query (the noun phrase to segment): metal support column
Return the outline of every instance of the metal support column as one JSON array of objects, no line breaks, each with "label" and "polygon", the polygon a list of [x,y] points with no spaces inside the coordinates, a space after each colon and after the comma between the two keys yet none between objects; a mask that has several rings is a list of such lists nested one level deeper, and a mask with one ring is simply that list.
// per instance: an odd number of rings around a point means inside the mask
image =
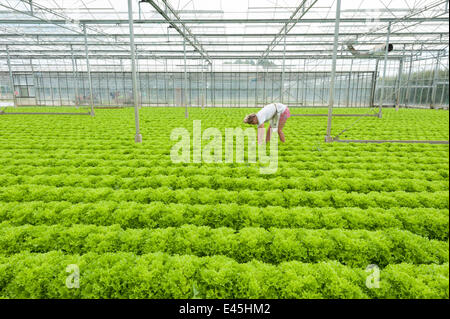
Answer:
[{"label": "metal support column", "polygon": [[[446,89],[446,86],[444,82],[442,85],[441,96],[439,105],[444,109],[449,109],[447,105],[447,107],[444,106],[444,96],[447,91],[448,93],[448,89]],[[446,68],[448,71],[449,67],[449,60],[447,57],[447,66]]]},{"label": "metal support column", "polygon": [[8,68],[9,72],[9,78],[10,82],[11,92],[13,96],[13,101],[14,107],[17,107],[17,103],[16,98],[14,86],[12,69],[11,64],[8,45],[6,45],[7,61]]},{"label": "metal support column", "polygon": [[[140,73],[139,60],[140,62],[139,55],[137,45],[134,45],[134,54],[132,54],[131,62],[134,58],[136,85],[137,99],[134,98],[134,92],[132,92],[133,104],[134,106],[134,101],[137,101],[138,109],[141,109],[141,105],[142,101],[140,94],[142,90],[141,84]],[[156,103],[158,106],[159,102],[159,89],[157,89],[156,92]],[[157,76],[157,72],[156,75],[156,80],[157,86],[159,82]],[[133,43],[134,41],[134,23],[133,25]],[[130,32],[130,39],[131,37],[132,36]]]},{"label": "metal support column", "polygon": [[211,106],[215,106],[215,87],[216,83],[215,80],[215,76],[213,72],[213,68],[214,62],[213,59],[210,64],[210,69],[211,83],[210,87],[211,87],[210,91],[211,101]]},{"label": "metal support column", "polygon": [[433,108],[435,108],[436,104],[437,86],[438,77],[439,71],[440,57],[440,53],[439,51],[437,56],[436,63],[436,67],[435,67],[433,80],[432,87],[432,91],[430,107]]},{"label": "metal support column", "polygon": [[395,110],[397,111],[399,110],[400,100],[401,84],[401,80],[404,62],[404,60],[406,45],[404,45],[403,48],[402,58],[400,59],[399,64],[399,69],[397,81],[396,86],[396,99]]},{"label": "metal support column", "polygon": [[86,25],[84,24],[83,23],[84,40],[85,44],[85,48],[86,62],[87,68],[88,80],[90,92],[89,97],[90,97],[91,111],[90,113],[92,117],[93,116],[95,115],[94,110],[93,90],[91,74],[90,70],[90,66],[88,50],[87,37],[86,29]]},{"label": "metal support column", "polygon": [[402,72],[404,63],[404,58],[402,58],[399,63],[399,69],[397,83],[396,95],[396,99],[395,110],[398,111],[399,109],[400,101],[401,83]]},{"label": "metal support column", "polygon": [[352,76],[353,62],[353,58],[351,61],[349,76],[348,81],[348,86],[346,95],[346,106],[349,107],[350,97],[351,82]]},{"label": "metal support column", "polygon": [[376,86],[378,78],[379,63],[379,59],[376,59],[376,61],[375,72],[373,73],[372,80],[371,94],[370,101],[370,107],[375,107],[375,100]]},{"label": "metal support column", "polygon": [[329,95],[328,116],[327,129],[325,141],[328,142],[332,142],[333,140],[331,133],[332,115],[334,100],[334,92],[336,72],[336,64],[338,44],[339,28],[340,22],[340,18],[341,0],[336,0],[336,15],[335,26],[334,39],[333,54],[332,67],[330,83]]},{"label": "metal support column", "polygon": [[167,59],[164,59],[164,94],[165,100],[164,104],[168,106],[169,106],[168,95],[167,85],[168,79],[168,72],[167,63]]},{"label": "metal support column", "polygon": [[[419,72],[421,73],[421,80],[422,84],[420,88],[420,92],[418,102],[419,106],[421,106],[422,102],[423,92],[425,87],[426,75],[427,75],[425,72]],[[424,71],[428,67],[427,59],[421,59],[419,61],[419,71],[422,63],[421,60],[423,61],[424,67],[423,65]],[[424,52],[423,51],[423,43],[421,46],[420,55],[422,56]],[[414,101],[416,100],[416,96],[417,90],[415,90],[414,95]]]},{"label": "metal support column", "polygon": [[75,62],[75,60],[73,52],[73,47],[74,46],[70,45],[71,50],[72,64],[73,77],[75,93],[75,105],[77,109],[79,107],[78,98],[79,94],[78,89],[77,72],[77,68]]},{"label": "metal support column", "polygon": [[205,85],[204,76],[204,72],[203,67],[204,69],[204,62],[202,58],[201,63],[201,86],[200,90],[201,94],[201,107],[204,108],[205,104],[205,90],[204,92]]},{"label": "metal support column", "polygon": [[407,102],[409,98],[410,88],[410,82],[412,70],[413,64],[413,55],[414,51],[412,47],[411,53],[409,69],[408,73],[407,86],[405,94],[404,104],[405,108],[407,106]]},{"label": "metal support column", "polygon": [[378,117],[381,118],[382,116],[382,109],[384,102],[385,85],[385,81],[387,70],[387,62],[388,58],[387,58],[389,50],[388,51],[389,46],[391,27],[391,22],[389,22],[388,27],[386,42],[385,48],[384,65],[382,83],[380,101]]},{"label": "metal support column", "polygon": [[187,39],[183,38],[183,42],[184,60],[184,82],[183,99],[185,106],[185,118],[188,118],[189,116],[188,110],[187,95],[187,69],[186,50],[186,40]]},{"label": "metal support column", "polygon": [[34,90],[35,94],[35,104],[38,105],[38,101],[40,100],[39,93],[39,83],[35,73],[35,70],[33,65],[33,61],[34,60],[30,59],[30,65],[32,73],[33,81]]},{"label": "metal support column", "polygon": [[263,61],[263,69],[264,73],[263,78],[263,104],[266,104],[267,93],[266,90],[266,80],[268,77],[268,68],[266,67],[265,60],[261,60]]},{"label": "metal support column", "polygon": [[132,79],[133,101],[135,113],[135,129],[136,127],[135,142],[140,144],[142,141],[142,136],[140,132],[139,113],[139,106],[137,86],[136,70],[135,51],[134,37],[133,18],[132,0],[128,0],[128,17],[129,23],[130,43],[131,57]]},{"label": "metal support column", "polygon": [[286,47],[287,29],[286,27],[285,30],[284,41],[283,56],[282,67],[281,86],[281,103],[284,103],[284,99],[285,75],[285,63]]}]

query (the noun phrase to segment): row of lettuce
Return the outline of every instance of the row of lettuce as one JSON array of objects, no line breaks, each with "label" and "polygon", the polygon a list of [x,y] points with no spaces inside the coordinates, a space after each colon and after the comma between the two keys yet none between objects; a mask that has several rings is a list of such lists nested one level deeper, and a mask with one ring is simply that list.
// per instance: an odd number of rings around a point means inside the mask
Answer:
[{"label": "row of lettuce", "polygon": [[422,264],[441,264],[449,262],[449,247],[448,241],[431,240],[402,230],[390,229],[375,231],[360,230],[324,229],[315,230],[307,229],[288,229],[247,227],[239,230],[224,227],[216,228],[188,225],[177,227],[150,229],[123,229],[117,225],[110,226],[76,225],[67,227],[59,225],[47,226],[10,226],[3,222],[0,227],[0,254],[11,256],[26,251],[37,253],[61,251],[71,254],[84,254],[90,252],[102,253],[115,252],[130,252],[140,255],[149,253],[164,252],[171,255],[183,255],[208,256],[223,255],[241,263],[257,260],[272,264],[277,264],[287,261],[299,261],[307,263],[323,262],[333,260],[352,267],[364,267],[370,264],[376,264],[381,267],[399,263]]},{"label": "row of lettuce", "polygon": [[276,228],[294,228],[317,229],[380,230],[392,228],[408,231],[421,236],[439,240],[449,240],[449,209],[419,208],[371,208],[363,209],[354,207],[336,208],[329,207],[317,208],[301,207],[287,208],[272,206],[263,208],[246,205],[239,205],[235,203],[225,204],[194,205],[156,202],[145,204],[133,202],[124,202],[104,201],[92,203],[48,202],[36,201],[34,202],[18,202],[0,203],[0,222],[6,222],[11,226],[32,225],[58,225],[69,226],[73,224],[79,224],[103,226],[119,225],[123,228],[143,228],[152,229],[156,228],[179,227],[184,225],[207,226],[212,228],[227,227],[238,230],[245,227]]},{"label": "row of lettuce", "polygon": [[293,261],[272,265],[256,261],[241,264],[224,256],[205,257],[187,256],[172,256],[162,253],[139,255],[121,252],[100,254],[91,252],[84,255],[70,255],[57,252],[34,254],[24,252],[10,257],[0,256],[0,298],[206,298],[328,298],[391,298],[396,299],[427,298],[449,299],[449,264],[435,265],[422,265],[400,264],[390,265],[378,272],[365,268],[353,268],[331,261],[312,264]]},{"label": "row of lettuce", "polygon": [[[353,158],[349,157],[345,157],[335,162],[330,162],[327,157],[312,156],[307,159],[293,158],[292,161],[287,161],[280,155],[279,160],[280,167],[298,170],[312,169],[319,170],[342,169],[394,170],[402,171],[407,170],[417,171],[433,169],[442,170],[448,167],[448,161],[443,160],[444,156],[429,160],[425,159],[415,162],[397,158],[390,160],[383,155],[378,158],[372,157],[364,158],[354,155]],[[170,149],[168,149],[167,154],[156,157],[152,159],[145,158],[139,159],[115,160],[105,159],[100,158],[94,159],[87,155],[80,155],[77,159],[51,158],[39,157],[39,153],[22,159],[11,156],[0,158],[0,165],[4,166],[13,165],[30,165],[38,167],[43,166],[102,167],[119,167],[126,163],[127,167],[134,168],[162,166],[170,166],[174,164],[170,156]],[[232,168],[238,166],[247,167],[248,162],[247,153],[244,152],[244,163],[238,163],[234,157],[232,163],[225,163],[225,157],[223,152],[221,156],[223,166]],[[200,165],[193,163],[193,153],[191,153],[190,161],[193,168]],[[187,166],[186,164],[179,164],[174,167],[180,167]],[[209,166],[217,168],[217,162]]]},{"label": "row of lettuce", "polygon": [[187,177],[179,176],[157,175],[145,177],[130,177],[126,178],[115,176],[87,176],[79,174],[70,175],[66,174],[56,175],[36,175],[32,176],[7,174],[8,175],[0,175],[0,187],[22,184],[27,185],[64,186],[96,188],[107,187],[119,189],[139,190],[137,189],[166,187],[173,189],[182,189],[189,188],[198,189],[202,188],[236,190],[256,190],[261,191],[293,189],[300,191],[313,191],[342,190],[348,192],[368,193],[373,192],[393,192],[397,191],[414,192],[432,192],[449,190],[449,182],[444,180],[440,181],[432,181],[412,179],[396,179],[388,178],[381,180],[371,180],[360,178],[331,178],[327,177],[305,178],[292,178],[286,179],[282,178],[266,179],[257,176],[251,179],[246,177],[232,178],[218,176],[196,175]]},{"label": "row of lettuce", "polygon": [[[296,162],[305,163],[313,161],[316,159],[326,159],[327,163],[335,164],[342,163],[357,163],[361,161],[369,163],[396,163],[401,162],[407,164],[428,164],[430,165],[443,163],[443,158],[448,155],[448,151],[444,149],[416,152],[409,151],[409,156],[405,156],[405,150],[398,151],[394,151],[387,149],[383,151],[373,152],[366,152],[359,150],[349,150],[343,151],[328,149],[318,146],[309,150],[304,150],[290,151],[280,148],[280,156],[284,162]],[[93,163],[100,161],[132,161],[143,160],[150,161],[159,160],[166,155],[171,155],[167,151],[174,142],[160,146],[159,151],[153,152],[147,149],[145,150],[133,151],[125,150],[113,152],[109,150],[94,152],[89,156],[89,160]],[[49,150],[34,149],[34,152],[42,154],[41,160],[59,159],[60,160],[71,160],[77,163],[80,158],[79,150],[75,148],[68,148],[63,151],[59,150],[49,152]],[[15,159],[20,161],[30,159],[29,148],[19,149],[5,149],[2,146],[3,157],[7,159],[13,154]],[[233,153],[236,153],[236,144],[234,144]],[[247,145],[245,144],[245,154],[247,154]],[[203,149],[206,144],[202,145]]]},{"label": "row of lettuce", "polygon": [[73,203],[89,203],[105,201],[149,203],[154,202],[192,204],[214,204],[233,203],[258,207],[277,206],[288,208],[297,207],[327,207],[342,208],[346,207],[373,208],[379,207],[385,209],[397,207],[448,209],[449,205],[448,191],[424,192],[407,193],[403,191],[359,193],[354,192],[350,193],[341,190],[321,191],[302,191],[289,189],[283,190],[258,191],[250,190],[229,191],[223,189],[215,190],[207,188],[194,189],[188,188],[174,190],[168,187],[152,188],[137,190],[106,188],[97,188],[32,185],[15,185],[11,186],[0,187],[0,202],[21,202],[42,201],[46,202],[59,201],[67,201]]},{"label": "row of lettuce", "polygon": [[210,176],[220,180],[224,178],[236,178],[251,177],[256,180],[263,179],[269,180],[278,183],[287,179],[298,178],[304,179],[321,178],[329,178],[333,179],[346,178],[364,179],[367,181],[378,181],[386,179],[399,179],[433,181],[448,181],[449,175],[448,165],[445,167],[424,166],[420,167],[414,166],[414,169],[405,168],[392,170],[385,167],[377,168],[337,168],[323,167],[320,169],[311,169],[307,168],[299,169],[286,166],[280,168],[274,176],[267,177],[259,174],[259,168],[246,165],[239,166],[235,165],[230,166],[225,165],[219,169],[216,167],[206,165],[198,166],[193,164],[188,166],[175,165],[167,166],[161,166],[157,165],[136,167],[128,167],[122,163],[122,165],[90,167],[85,166],[81,167],[69,165],[71,164],[54,166],[50,165],[42,166],[36,166],[34,162],[24,165],[4,165],[0,166],[0,175],[25,175],[29,176],[44,175],[68,175],[99,176],[110,178],[110,176],[114,176],[123,178],[163,176],[181,178],[203,178],[203,176]]},{"label": "row of lettuce", "polygon": [[[171,129],[165,126],[160,128],[163,133],[155,136],[156,129],[152,135],[152,139],[144,139],[143,144],[131,148],[134,144],[126,137],[127,131],[122,135],[118,136],[119,132],[113,132],[112,136],[88,134],[84,137],[80,132],[72,134],[63,134],[63,138],[56,139],[57,129],[52,130],[53,136],[45,132],[38,132],[38,128],[25,134],[15,133],[14,135],[0,136],[2,143],[0,149],[6,154],[17,151],[18,158],[25,158],[28,150],[44,153],[48,158],[51,153],[55,158],[64,157],[64,153],[71,159],[77,153],[82,154],[85,150],[95,159],[116,159],[125,160],[137,158],[144,159],[167,154],[167,150],[175,143],[169,139],[168,133]],[[355,161],[355,155],[364,158],[376,157],[380,159],[383,155],[392,161],[407,160],[405,161],[420,161],[422,154],[426,161],[428,157],[433,161],[443,154],[448,153],[448,145],[414,144],[398,143],[394,144],[324,144],[322,134],[313,136],[297,134],[295,130],[286,129],[290,143],[278,144],[283,156],[307,158],[313,156],[330,157],[334,163],[347,156]],[[409,153],[411,157],[405,158],[405,153]],[[150,148],[148,142],[154,147]],[[206,140],[202,145],[207,145]],[[246,149],[249,144],[245,143]],[[23,142],[18,145],[18,141]],[[409,136],[408,140],[413,138]]]}]

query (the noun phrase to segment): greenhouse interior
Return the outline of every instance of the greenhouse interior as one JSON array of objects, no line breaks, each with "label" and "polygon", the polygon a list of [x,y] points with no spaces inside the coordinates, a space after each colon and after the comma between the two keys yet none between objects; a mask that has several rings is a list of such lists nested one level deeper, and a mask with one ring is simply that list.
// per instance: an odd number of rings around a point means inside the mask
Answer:
[{"label": "greenhouse interior", "polygon": [[[135,63],[139,106],[252,107],[279,101],[293,107],[319,107],[328,105],[331,67],[335,60],[334,107],[371,107],[381,104],[388,106],[436,108],[449,108],[448,56],[448,1],[395,1],[393,5],[383,1],[360,1],[359,5],[344,1],[339,11],[338,35],[335,39],[336,15],[336,1],[303,1],[297,6],[293,0],[277,6],[267,6],[264,1],[244,1],[232,12],[225,1],[193,1],[174,4],[169,1],[139,1],[132,4],[133,41],[130,36],[127,1],[95,1],[95,5],[86,5],[85,1],[32,1],[4,0],[0,7],[0,46],[0,100],[3,105],[31,106],[120,106],[133,105],[131,64]],[[392,45],[386,59],[382,46],[387,43]],[[377,45],[381,48],[377,54],[370,54]],[[135,49],[132,63],[130,42]],[[336,43],[338,52],[332,53]]]}]

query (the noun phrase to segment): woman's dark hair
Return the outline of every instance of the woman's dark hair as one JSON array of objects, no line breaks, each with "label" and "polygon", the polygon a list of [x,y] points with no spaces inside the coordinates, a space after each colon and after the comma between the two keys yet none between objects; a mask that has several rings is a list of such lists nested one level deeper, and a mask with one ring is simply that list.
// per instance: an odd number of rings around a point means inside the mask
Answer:
[{"label": "woman's dark hair", "polygon": [[254,114],[251,114],[247,115],[244,119],[244,123],[250,124],[254,124],[253,123],[257,116],[255,115],[257,114],[252,113]]}]

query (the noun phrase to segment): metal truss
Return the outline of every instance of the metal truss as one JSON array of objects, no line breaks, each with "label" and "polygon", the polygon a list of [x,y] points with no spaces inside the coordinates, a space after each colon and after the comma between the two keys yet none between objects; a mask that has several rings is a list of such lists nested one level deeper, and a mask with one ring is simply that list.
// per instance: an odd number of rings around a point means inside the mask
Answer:
[{"label": "metal truss", "polygon": [[309,1],[303,0],[290,17],[288,21],[284,25],[268,46],[261,56],[262,59],[266,58],[269,54],[278,44],[289,32],[296,24],[313,6],[318,0]]},{"label": "metal truss", "polygon": [[[181,18],[180,13],[201,13],[203,10],[175,10],[167,0],[146,0],[141,2],[150,4],[162,18],[151,19],[144,17],[134,20],[135,25],[141,27],[157,26],[166,23],[170,24],[187,43],[204,59],[210,63],[212,59],[237,58],[232,54],[240,54],[238,50],[227,49],[233,46],[250,46],[254,44],[249,41],[229,42],[232,38],[259,39],[259,47],[253,56],[248,56],[243,50],[243,58],[267,58],[268,54],[281,54],[272,59],[290,59],[289,55],[299,53],[303,50],[273,50],[284,39],[284,47],[317,45],[323,49],[323,55],[331,56],[334,34],[327,32],[295,32],[294,28],[300,20],[303,25],[318,25],[331,26],[335,19],[328,17],[318,17],[314,15],[316,0],[302,0],[288,18],[275,17],[271,18],[211,18],[203,16],[196,18]],[[65,46],[84,44],[74,40],[84,36],[82,29],[86,25],[89,46],[111,46],[110,52],[116,54],[129,49],[129,33],[110,32],[130,22],[126,19],[105,17],[100,19],[87,19],[71,18],[69,9],[60,11],[40,5],[38,1],[20,0],[4,0],[0,5],[7,11],[0,11],[0,39],[5,39],[0,44],[8,44],[12,50],[14,46],[31,45],[25,39],[32,39],[34,45],[51,47],[52,51],[54,45]],[[385,26],[388,22],[397,27],[391,33],[391,43],[401,46],[405,44],[409,46],[407,50],[414,50],[413,46],[418,43],[428,44],[424,51],[440,50],[439,45],[448,47],[448,32],[433,26],[437,24],[448,24],[448,9],[440,10],[449,1],[435,0],[423,5],[423,1],[404,11],[406,14],[400,16],[388,15],[377,18],[377,24],[370,30],[353,31],[348,27],[355,24],[367,22],[367,17],[359,15],[341,17],[340,23],[347,27],[339,34],[340,42],[354,39],[358,45],[379,44],[386,37]],[[260,24],[275,26],[283,24],[278,33],[238,32],[219,33],[199,31],[194,34],[191,30],[193,26],[212,25],[257,25]],[[155,59],[173,59],[164,53],[174,53],[169,50],[158,51],[155,47],[160,45],[157,39],[166,38],[167,34],[159,32],[140,32],[135,35],[136,41],[135,45],[139,50]],[[413,26],[433,24],[428,30],[420,31],[414,30]],[[172,45],[181,46],[180,38],[176,36]],[[99,58],[103,58],[102,50],[92,50]],[[40,26],[54,26],[54,29],[40,30]],[[271,42],[263,48],[266,40]],[[29,48],[30,53],[38,50]],[[41,58],[40,53],[36,52],[37,58]],[[12,5],[19,2],[22,6]]]},{"label": "metal truss", "polygon": [[444,144],[448,145],[450,141],[446,141],[442,140],[443,141],[435,140],[347,140],[333,139],[332,142],[345,143],[371,143],[376,144],[391,143],[395,143],[416,144]]},{"label": "metal truss", "polygon": [[146,2],[153,6],[153,7],[160,15],[164,17],[167,22],[198,52],[200,53],[203,58],[211,65],[211,59],[208,54],[204,49],[201,44],[187,26],[185,22],[181,20],[179,16],[166,0],[162,0],[165,6],[173,16],[175,18],[171,18],[168,13],[165,12],[155,1],[151,0],[143,0],[143,2]]}]

